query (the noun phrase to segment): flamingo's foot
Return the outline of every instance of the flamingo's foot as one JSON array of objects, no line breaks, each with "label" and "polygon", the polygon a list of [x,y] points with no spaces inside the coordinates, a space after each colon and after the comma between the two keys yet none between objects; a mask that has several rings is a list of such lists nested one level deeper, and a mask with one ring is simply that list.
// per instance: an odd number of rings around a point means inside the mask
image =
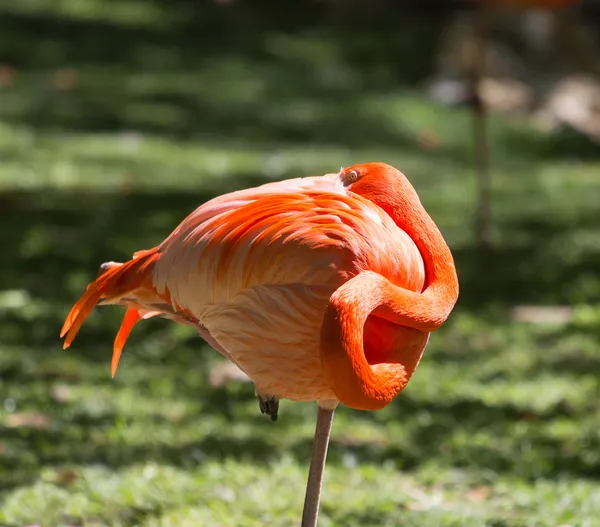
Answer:
[{"label": "flamingo's foot", "polygon": [[267,396],[257,395],[259,403],[259,407],[262,414],[268,415],[273,422],[277,421],[278,417],[279,403],[279,399],[275,396]]}]

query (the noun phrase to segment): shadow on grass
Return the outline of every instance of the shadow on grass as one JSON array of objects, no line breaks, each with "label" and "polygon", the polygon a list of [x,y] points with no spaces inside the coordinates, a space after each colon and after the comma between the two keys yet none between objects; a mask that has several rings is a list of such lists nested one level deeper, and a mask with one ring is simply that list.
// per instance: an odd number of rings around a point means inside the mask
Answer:
[{"label": "shadow on grass", "polygon": [[[594,240],[600,239],[597,230],[597,219],[595,211],[586,211],[577,215],[576,219],[567,221],[549,214],[535,219],[521,219],[503,223],[503,235],[508,241],[512,238],[520,241],[511,245],[505,243],[489,250],[472,247],[453,249],[461,286],[460,306],[476,311],[486,305],[503,307],[522,304],[572,304],[574,291],[581,279],[589,279],[591,287],[586,291],[584,300],[594,302],[600,300],[593,277],[600,261],[600,250]],[[590,241],[579,255],[575,256],[571,238],[582,232],[588,236]]]},{"label": "shadow on grass", "polygon": [[[132,129],[182,138],[196,136],[228,140],[234,139],[343,144],[350,146],[417,144],[409,134],[380,127],[378,116],[364,107],[365,94],[380,91],[383,83],[371,80],[373,70],[383,71],[384,86],[412,76],[427,63],[406,48],[407,32],[422,44],[416,47],[423,53],[433,52],[435,27],[442,22],[439,16],[423,26],[400,18],[393,24],[364,26],[364,32],[349,41],[344,26],[323,29],[310,18],[293,20],[294,32],[285,33],[279,9],[220,9],[210,2],[196,8],[172,26],[136,27],[99,21],[40,15],[5,14],[0,20],[0,49],[4,49],[2,60],[15,67],[14,86],[5,88],[4,95],[15,104],[3,105],[0,115],[4,120],[44,128],[65,128],[78,131]],[[75,75],[66,87],[56,80],[54,69],[63,67],[73,68]]]}]

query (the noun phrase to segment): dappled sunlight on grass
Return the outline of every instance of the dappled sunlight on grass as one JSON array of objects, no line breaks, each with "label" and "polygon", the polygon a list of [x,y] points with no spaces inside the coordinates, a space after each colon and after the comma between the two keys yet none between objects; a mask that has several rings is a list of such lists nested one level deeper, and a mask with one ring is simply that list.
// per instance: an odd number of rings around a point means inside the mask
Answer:
[{"label": "dappled sunlight on grass", "polygon": [[[65,314],[104,261],[128,259],[135,250],[156,246],[193,208],[221,193],[282,178],[337,171],[340,166],[381,159],[404,170],[452,247],[461,281],[461,298],[448,323],[434,335],[410,385],[392,405],[377,413],[337,410],[326,477],[321,526],[593,526],[600,515],[600,411],[598,406],[600,359],[600,233],[598,221],[600,159],[588,145],[577,143],[568,134],[542,135],[516,120],[491,119],[494,169],[494,216],[497,245],[487,252],[476,248],[473,233],[475,184],[470,119],[466,108],[442,108],[395,81],[393,70],[379,54],[361,63],[360,45],[376,51],[392,45],[381,34],[289,33],[269,28],[253,33],[218,33],[213,11],[185,26],[189,13],[131,0],[109,8],[100,0],[0,2],[0,46],[19,59],[0,81],[0,207],[5,221],[0,224],[0,525],[148,527],[207,525],[284,526],[299,521],[316,411],[315,405],[283,401],[277,424],[260,415],[252,384],[236,379],[216,383],[211,375],[223,360],[190,329],[159,320],[145,321],[133,330],[115,379],[110,379],[109,354],[123,311],[104,307],[93,314],[70,349],[62,352],[58,334]],[[515,307],[530,305],[529,321],[515,316]],[[558,318],[547,318],[540,306],[561,308]],[[422,66],[405,64],[409,76]],[[177,27],[188,36],[176,42]]]}]

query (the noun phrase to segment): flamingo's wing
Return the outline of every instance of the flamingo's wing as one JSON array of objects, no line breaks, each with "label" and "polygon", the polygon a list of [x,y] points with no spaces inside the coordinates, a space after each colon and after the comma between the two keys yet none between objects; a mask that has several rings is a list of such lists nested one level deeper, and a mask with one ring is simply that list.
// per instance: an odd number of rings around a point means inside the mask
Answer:
[{"label": "flamingo's wing", "polygon": [[160,256],[154,270],[154,285],[159,293],[167,292],[176,307],[187,309],[201,321],[204,306],[230,300],[243,290],[257,286],[298,284],[334,288],[361,270],[372,270],[411,290],[420,290],[424,280],[423,263],[413,241],[399,229],[384,211],[369,201],[358,196],[326,191],[280,191],[266,192],[262,190],[254,195],[248,192],[207,204],[190,215],[158,249]]},{"label": "flamingo's wing", "polygon": [[414,242],[398,228],[384,211],[366,199],[325,190],[286,189],[284,193],[272,188],[267,193],[261,188],[256,194],[246,191],[241,195],[207,204],[188,217],[159,248],[160,256],[154,269],[153,283],[159,294],[170,298],[174,310],[191,313],[209,332],[211,336],[252,379],[261,393],[272,393],[295,400],[325,399],[334,397],[320,365],[318,350],[321,321],[330,296],[344,282],[359,271],[368,269],[384,275],[395,283],[416,291],[422,288],[424,281],[423,263]]}]

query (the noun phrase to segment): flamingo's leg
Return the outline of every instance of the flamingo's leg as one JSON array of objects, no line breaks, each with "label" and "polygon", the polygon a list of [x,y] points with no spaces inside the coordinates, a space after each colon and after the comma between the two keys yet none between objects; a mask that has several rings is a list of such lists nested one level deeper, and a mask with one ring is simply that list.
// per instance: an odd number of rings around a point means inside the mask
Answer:
[{"label": "flamingo's leg", "polygon": [[318,413],[309,472],[304,505],[301,527],[316,527],[318,518],[321,493],[325,465],[331,430],[335,408],[338,402],[324,401],[319,403]]}]

